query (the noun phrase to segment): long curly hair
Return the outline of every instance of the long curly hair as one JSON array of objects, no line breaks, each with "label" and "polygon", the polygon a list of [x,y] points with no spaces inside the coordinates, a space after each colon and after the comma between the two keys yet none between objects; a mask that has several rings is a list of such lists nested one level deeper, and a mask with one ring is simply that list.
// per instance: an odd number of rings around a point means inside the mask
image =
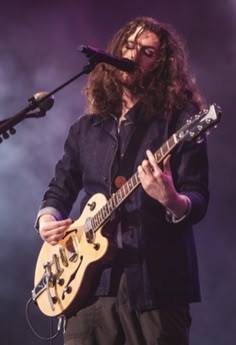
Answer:
[{"label": "long curly hair", "polygon": [[[131,94],[139,93],[139,99],[145,111],[146,116],[150,118],[155,116],[167,118],[176,112],[185,108],[188,104],[192,104],[196,106],[198,110],[203,109],[204,103],[197,89],[195,82],[190,76],[188,71],[186,51],[183,42],[174,30],[169,25],[161,23],[154,19],[149,17],[139,17],[125,24],[114,36],[107,48],[107,52],[121,58],[121,52],[129,37],[135,32],[138,27],[142,27],[138,35],[145,31],[149,31],[155,33],[161,42],[158,50],[156,67],[152,72],[148,74],[142,82],[142,91],[140,94],[140,87],[135,91],[135,79]],[[90,73],[85,91],[88,102],[88,113],[103,116],[108,114],[112,114],[119,118],[122,112],[122,85],[118,76],[119,71],[114,67],[106,64],[98,64],[94,70]]]}]

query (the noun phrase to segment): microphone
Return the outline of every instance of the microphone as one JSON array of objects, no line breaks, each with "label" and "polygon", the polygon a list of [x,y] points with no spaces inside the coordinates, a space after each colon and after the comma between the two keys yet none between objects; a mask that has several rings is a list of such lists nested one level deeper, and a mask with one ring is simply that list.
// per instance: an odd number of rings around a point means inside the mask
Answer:
[{"label": "microphone", "polygon": [[[26,115],[27,119],[29,117],[40,117],[45,116],[47,111],[51,109],[54,104],[54,96],[47,97],[50,94],[47,93],[49,92],[44,91],[40,91],[35,94],[29,100],[29,102],[34,103],[32,104],[37,103],[37,108],[33,110],[28,112]],[[46,97],[48,98],[44,99],[46,100],[42,100]]]},{"label": "microphone", "polygon": [[135,69],[135,64],[133,61],[126,58],[119,58],[105,52],[105,51],[98,49],[94,47],[81,45],[79,49],[80,53],[81,52],[92,61],[92,63],[98,64],[99,63],[106,63],[111,65],[123,71],[128,72],[133,72]]}]

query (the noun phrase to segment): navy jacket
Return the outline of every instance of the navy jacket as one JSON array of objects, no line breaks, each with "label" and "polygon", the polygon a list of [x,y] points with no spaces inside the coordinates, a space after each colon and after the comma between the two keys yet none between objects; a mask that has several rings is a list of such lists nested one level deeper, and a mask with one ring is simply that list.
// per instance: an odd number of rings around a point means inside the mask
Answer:
[{"label": "navy jacket", "polygon": [[[185,194],[190,198],[192,206],[189,214],[185,219],[177,223],[168,221],[164,207],[145,193],[141,186],[129,196],[119,212],[119,218],[122,223],[122,231],[123,251],[128,254],[127,259],[121,260],[126,274],[131,307],[141,310],[156,308],[165,305],[181,304],[200,301],[200,294],[197,259],[192,225],[200,221],[206,213],[208,201],[208,165],[206,143],[204,139],[200,144],[193,141],[179,143],[172,153],[171,164],[175,186],[180,193]],[[183,125],[188,117],[194,113],[193,109],[176,114],[171,121],[160,119],[154,119],[148,122],[144,119],[140,106],[136,106],[127,113],[126,131],[120,146],[116,120],[111,114],[105,117],[94,115],[85,115],[78,119],[72,126],[66,141],[64,153],[61,159],[56,165],[55,174],[43,199],[41,207],[55,207],[65,219],[68,216],[80,190],[84,190],[84,197],[82,201],[82,208],[91,195],[99,192],[109,196],[113,190],[113,182],[120,159],[125,155],[133,132],[138,129],[144,131],[135,149],[135,156],[132,160],[131,174],[135,173],[138,166],[145,157],[145,152],[148,148],[154,152],[175,132]],[[97,289],[97,295],[109,295],[112,265],[103,270]],[[116,231],[115,219],[108,227],[111,233]]]}]

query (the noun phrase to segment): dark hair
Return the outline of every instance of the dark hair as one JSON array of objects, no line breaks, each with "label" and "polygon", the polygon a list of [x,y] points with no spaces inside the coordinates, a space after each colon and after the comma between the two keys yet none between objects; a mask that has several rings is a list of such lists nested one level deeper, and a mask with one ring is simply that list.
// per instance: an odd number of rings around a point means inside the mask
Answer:
[{"label": "dark hair", "polygon": [[[138,27],[142,28],[140,33],[146,31],[150,31],[156,34],[160,41],[160,46],[158,52],[156,68],[147,76],[140,100],[144,107],[148,116],[159,116],[168,117],[175,112],[184,108],[190,103],[196,106],[198,110],[202,109],[204,104],[193,80],[189,75],[187,69],[187,58],[183,42],[176,33],[169,25],[161,23],[150,17],[138,17],[125,25],[116,33],[108,46],[107,51],[110,53],[120,57],[122,48],[126,43],[129,36],[135,32]],[[118,117],[121,115],[122,107],[122,86],[117,76],[117,72],[115,68],[106,64],[99,64],[89,76],[86,91],[88,102],[88,107],[89,113],[104,115],[111,113]]]}]

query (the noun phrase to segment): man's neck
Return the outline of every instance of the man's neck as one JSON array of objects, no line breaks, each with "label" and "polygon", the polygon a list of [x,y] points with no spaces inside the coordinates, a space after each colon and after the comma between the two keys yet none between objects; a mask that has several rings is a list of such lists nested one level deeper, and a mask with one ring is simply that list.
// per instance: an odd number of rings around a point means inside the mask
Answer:
[{"label": "man's neck", "polygon": [[139,97],[134,96],[126,89],[124,89],[122,99],[122,113],[119,119],[119,125],[120,127],[120,123],[125,119],[125,114],[139,101]]}]

